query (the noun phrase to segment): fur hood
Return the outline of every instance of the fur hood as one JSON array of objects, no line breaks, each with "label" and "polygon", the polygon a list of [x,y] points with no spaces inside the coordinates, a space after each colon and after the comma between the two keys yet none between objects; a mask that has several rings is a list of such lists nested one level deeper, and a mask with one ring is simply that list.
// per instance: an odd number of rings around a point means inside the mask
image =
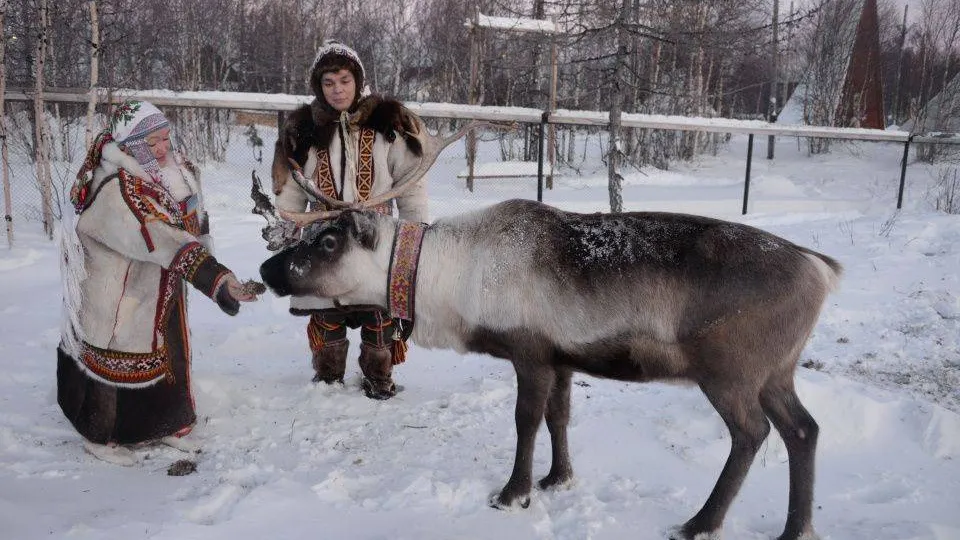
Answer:
[{"label": "fur hood", "polygon": [[[308,152],[311,147],[327,148],[337,130],[339,115],[326,110],[316,98],[311,104],[302,106],[288,114],[284,122],[283,129],[275,147],[274,166],[281,165],[285,168],[287,164],[287,158],[292,158],[302,166],[306,163]],[[381,134],[389,143],[394,142],[398,133],[402,137],[410,151],[418,157],[422,155],[422,147],[420,141],[409,133],[419,132],[418,117],[397,100],[377,95],[370,95],[360,101],[355,112],[349,114],[349,122],[354,126],[370,128]]]}]

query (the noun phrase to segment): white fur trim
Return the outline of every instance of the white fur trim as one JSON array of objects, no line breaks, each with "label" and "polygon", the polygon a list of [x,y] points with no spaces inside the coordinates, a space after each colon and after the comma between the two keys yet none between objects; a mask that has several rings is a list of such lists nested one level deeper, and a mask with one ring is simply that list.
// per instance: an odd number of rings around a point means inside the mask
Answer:
[{"label": "white fur trim", "polygon": [[75,358],[79,357],[82,342],[86,338],[79,318],[82,312],[83,297],[81,284],[86,277],[84,250],[75,228],[75,216],[71,207],[63,212],[58,233],[59,237],[60,255],[62,303],[61,328],[61,335],[62,347],[66,353]]},{"label": "white fur trim", "polygon": [[135,158],[122,151],[117,143],[111,142],[104,145],[101,152],[101,167],[105,169],[109,172],[116,172],[116,170],[110,171],[110,168],[105,166],[103,162],[106,161],[116,169],[124,169],[132,174],[141,178],[149,179],[150,177]]}]

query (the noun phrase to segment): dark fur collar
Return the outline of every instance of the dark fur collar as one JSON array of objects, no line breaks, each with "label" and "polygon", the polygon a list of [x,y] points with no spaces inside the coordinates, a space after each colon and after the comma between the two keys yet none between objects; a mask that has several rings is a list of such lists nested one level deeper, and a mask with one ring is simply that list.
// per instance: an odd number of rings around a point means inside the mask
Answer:
[{"label": "dark fur collar", "polygon": [[[285,120],[281,137],[274,152],[283,152],[283,164],[289,156],[302,166],[306,163],[309,147],[326,148],[336,133],[339,115],[323,106],[316,98],[311,104],[302,106],[289,114]],[[355,112],[351,113],[350,120],[352,124],[373,129],[384,136],[387,141],[393,143],[398,133],[402,136],[411,152],[418,156],[422,156],[422,147],[419,140],[406,134],[418,130],[413,113],[397,100],[376,95],[370,95],[360,101]],[[277,162],[276,154],[273,162]]]}]

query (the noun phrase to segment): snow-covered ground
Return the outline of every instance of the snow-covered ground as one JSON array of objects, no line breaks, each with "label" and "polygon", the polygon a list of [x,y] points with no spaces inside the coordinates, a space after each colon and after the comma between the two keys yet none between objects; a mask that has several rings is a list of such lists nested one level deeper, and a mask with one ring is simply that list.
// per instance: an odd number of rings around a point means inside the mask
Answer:
[{"label": "snow-covered ground", "polygon": [[[359,392],[355,334],[345,388],[312,385],[303,319],[288,315],[286,301],[267,295],[231,319],[200,295],[191,295],[195,395],[201,419],[191,438],[203,445],[195,475],[168,477],[167,466],[185,455],[165,447],[139,448],[142,465],[131,468],[112,467],[82,452],[79,437],[60,413],[55,400],[55,347],[58,340],[59,286],[55,247],[21,220],[14,249],[0,248],[0,537],[11,540],[141,538],[228,540],[264,539],[662,539],[669,528],[688,519],[704,501],[726,458],[730,439],[719,417],[696,389],[658,384],[638,385],[575,376],[570,443],[577,481],[564,491],[535,492],[530,509],[508,513],[488,508],[485,501],[508,477],[514,454],[514,378],[510,364],[487,357],[413,348],[394,376],[406,389],[393,400],[375,403]],[[895,213],[901,147],[882,144],[839,144],[829,156],[807,157],[791,139],[780,139],[777,159],[768,163],[758,138],[748,216],[740,216],[746,138],[737,136],[720,154],[669,170],[629,171],[625,176],[624,207],[700,213],[749,223],[838,258],[847,268],[841,289],[830,298],[797,372],[798,393],[821,425],[814,522],[824,540],[946,540],[960,537],[960,217],[932,212],[929,197],[933,169],[912,163],[904,212]],[[249,165],[233,163],[204,168],[218,256],[242,277],[254,277],[266,253],[246,193]],[[787,464],[783,443],[771,433],[727,518],[724,538],[753,540],[773,538],[782,530],[787,504]],[[470,194],[454,176],[463,168],[462,145],[448,149],[429,176],[434,218],[513,197],[536,198],[535,182],[529,179],[483,179]],[[609,208],[603,165],[588,160],[577,176],[561,169],[544,200],[561,208],[593,212]],[[538,441],[535,472],[544,475],[549,467],[549,442],[544,429]],[[489,160],[497,151],[490,143],[481,149]]]}]

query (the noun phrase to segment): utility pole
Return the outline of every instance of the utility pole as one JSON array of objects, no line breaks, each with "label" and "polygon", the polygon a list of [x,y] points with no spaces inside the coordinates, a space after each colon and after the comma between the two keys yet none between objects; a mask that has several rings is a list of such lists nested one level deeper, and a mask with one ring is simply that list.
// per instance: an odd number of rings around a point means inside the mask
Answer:
[{"label": "utility pole", "polygon": [[[773,12],[772,31],[773,35],[772,44],[772,55],[771,70],[770,91],[768,115],[768,121],[772,123],[776,121],[777,116],[778,94],[778,80],[779,76],[778,71],[778,32],[779,4],[780,0],[773,0]],[[775,138],[774,134],[768,137],[767,159],[771,160],[774,158]]]}]

